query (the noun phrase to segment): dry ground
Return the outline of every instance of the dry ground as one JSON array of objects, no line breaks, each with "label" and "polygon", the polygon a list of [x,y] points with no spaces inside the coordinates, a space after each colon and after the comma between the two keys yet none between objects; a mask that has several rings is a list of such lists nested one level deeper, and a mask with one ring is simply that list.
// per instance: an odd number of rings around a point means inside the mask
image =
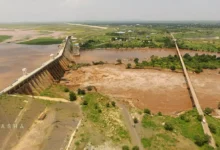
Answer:
[{"label": "dry ground", "polygon": [[[70,136],[75,129],[81,116],[81,112],[79,106],[74,103],[69,103],[55,102],[39,100],[34,99],[31,104],[23,116],[19,124],[22,124],[23,128],[17,128],[14,132],[10,139],[10,143],[7,143],[6,149],[21,150],[41,150],[58,149],[65,148],[68,142]],[[0,124],[8,124],[8,119],[12,125],[14,121],[19,113],[23,109],[19,109],[25,107],[25,102],[33,98],[27,97],[8,97],[0,99],[1,105],[1,111],[0,115],[5,117],[0,117]],[[4,142],[4,140],[11,129],[1,129],[0,142]],[[41,121],[38,120],[38,116],[45,111],[48,113],[45,119]]]}]

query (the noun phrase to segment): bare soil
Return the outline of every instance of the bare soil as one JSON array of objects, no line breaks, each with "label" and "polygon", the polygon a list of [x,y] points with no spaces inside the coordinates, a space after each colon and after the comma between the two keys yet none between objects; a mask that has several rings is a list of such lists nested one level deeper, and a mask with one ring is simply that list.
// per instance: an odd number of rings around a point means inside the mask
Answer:
[{"label": "bare soil", "polygon": [[9,39],[4,41],[3,43],[15,43],[27,40],[29,40],[37,38],[48,37],[59,38],[64,36],[64,33],[59,31],[43,32],[38,31],[34,30],[30,30],[14,29],[4,29],[0,28],[0,35],[8,35],[13,37]]},{"label": "bare soil", "polygon": [[[79,120],[81,116],[81,112],[78,104],[73,103],[51,102],[53,101],[36,100],[34,99],[30,106],[30,108],[26,111],[19,124],[23,124],[23,128],[17,128],[13,134],[10,138],[10,143],[7,144],[7,149],[21,150],[39,150],[58,149],[65,148],[68,142],[70,136],[75,129]],[[1,99],[0,123],[1,125],[4,124],[13,123],[18,116],[19,112],[21,111],[20,107],[24,107],[25,104],[28,99],[32,99],[29,97],[8,97],[5,99]],[[0,145],[4,140],[11,129],[0,129]],[[47,115],[44,120],[40,121],[38,120],[38,116],[45,110]]]}]

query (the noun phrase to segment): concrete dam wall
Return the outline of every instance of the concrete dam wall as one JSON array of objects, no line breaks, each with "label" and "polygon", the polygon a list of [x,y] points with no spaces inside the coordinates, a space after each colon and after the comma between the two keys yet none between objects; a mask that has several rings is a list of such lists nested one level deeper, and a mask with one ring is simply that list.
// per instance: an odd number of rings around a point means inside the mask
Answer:
[{"label": "concrete dam wall", "polygon": [[19,79],[10,86],[1,91],[0,94],[21,94],[34,95],[38,95],[44,90],[55,82],[60,80],[63,76],[66,71],[69,70],[68,65],[72,62],[74,61],[74,55],[79,55],[79,49],[74,47],[72,43],[71,37],[70,36],[65,39],[65,44],[63,48],[55,55],[48,61],[43,64],[43,65],[32,72],[19,78]]}]

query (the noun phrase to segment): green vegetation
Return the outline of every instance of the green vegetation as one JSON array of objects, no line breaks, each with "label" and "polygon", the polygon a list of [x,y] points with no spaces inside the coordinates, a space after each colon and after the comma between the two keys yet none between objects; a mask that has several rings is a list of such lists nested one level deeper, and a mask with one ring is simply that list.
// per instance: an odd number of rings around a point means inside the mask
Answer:
[{"label": "green vegetation", "polygon": [[129,150],[129,146],[125,145],[123,147],[122,145],[122,150]]},{"label": "green vegetation", "polygon": [[144,109],[144,113],[147,114],[149,114],[150,116],[151,112],[149,109]]},{"label": "green vegetation", "polygon": [[78,95],[85,95],[86,93],[86,91],[79,88],[78,91]]},{"label": "green vegetation", "polygon": [[[185,54],[183,58],[186,66],[188,70],[194,71],[197,73],[199,73],[203,71],[203,69],[215,69],[220,68],[220,58],[215,56],[216,55],[210,56],[212,55],[200,55],[190,56],[189,54]],[[182,67],[178,57],[176,56],[178,55],[173,56],[169,55],[168,57],[164,57],[160,58],[155,56],[151,56],[151,61],[147,62],[148,61],[142,61],[141,63],[137,63],[136,61],[136,65],[135,68],[139,69],[147,67],[156,67],[165,68],[169,68],[174,71],[174,70],[178,69],[182,69]]]},{"label": "green vegetation", "polygon": [[201,115],[197,115],[197,120],[201,122],[203,120],[203,116]]},{"label": "green vegetation", "polygon": [[40,93],[40,96],[43,96],[55,98],[63,98],[68,99],[69,97],[69,93],[65,91],[68,89],[68,88],[64,86],[60,85],[52,85],[50,86]]},{"label": "green vegetation", "polygon": [[142,138],[141,141],[145,149],[146,148],[151,146],[151,140],[146,138]]},{"label": "green vegetation", "polygon": [[204,109],[204,113],[207,115],[209,115],[214,111],[210,108],[208,107]]},{"label": "green vegetation", "polygon": [[[171,149],[176,145],[179,138],[183,140],[185,139],[187,141],[186,139],[190,140],[196,144],[198,143],[203,145],[201,145],[201,149],[206,149],[207,145],[207,138],[203,131],[201,124],[201,123],[197,118],[198,114],[195,108],[192,110],[187,112],[175,118],[173,117],[162,115],[164,116],[154,115],[156,116],[144,115],[141,121],[142,126],[144,130],[144,131],[149,132],[153,135],[151,137],[147,136],[147,139],[145,135],[142,138],[142,143],[145,148],[150,149]],[[218,134],[218,129],[216,124],[217,122],[212,123],[215,125],[217,133],[214,136]],[[220,136],[215,136],[220,139]]]},{"label": "green vegetation", "polygon": [[71,91],[70,93],[69,91],[69,97],[70,101],[74,101],[77,100],[77,97],[75,93]]},{"label": "green vegetation", "polygon": [[173,126],[170,122],[166,122],[164,126],[165,130],[172,131],[173,131],[174,127]]},{"label": "green vegetation", "polygon": [[4,35],[0,35],[0,43],[8,39],[12,38],[12,36]]},{"label": "green vegetation", "polygon": [[220,119],[217,119],[211,116],[206,116],[206,119],[209,124],[209,127],[213,134],[212,134],[215,140],[217,146],[220,148]]},{"label": "green vegetation", "polygon": [[[105,96],[101,95],[97,93],[88,93],[84,98],[84,104],[86,101],[87,105],[83,104],[82,108],[86,118],[93,124],[97,127],[98,127],[101,133],[105,136],[111,135],[110,138],[114,141],[116,142],[120,142],[120,141],[129,139],[129,135],[127,130],[126,130],[124,125],[120,122],[118,122],[120,116],[119,113],[119,109],[116,107],[109,107],[107,110],[106,105],[107,103],[111,102],[109,98]],[[114,130],[111,129],[114,128]]]},{"label": "green vegetation", "polygon": [[133,120],[134,123],[137,124],[139,122],[137,118],[135,117]]},{"label": "green vegetation", "polygon": [[210,137],[207,135],[198,135],[196,136],[195,137],[195,144],[197,144],[199,146],[203,146],[204,144],[208,144],[210,140]]},{"label": "green vegetation", "polygon": [[132,64],[128,63],[126,68],[129,69],[131,69],[131,65]]},{"label": "green vegetation", "polygon": [[35,45],[48,45],[57,44],[61,44],[63,40],[64,39],[56,39],[48,37],[46,38],[47,37],[43,38],[39,38],[28,41],[18,43],[20,44]]},{"label": "green vegetation", "polygon": [[139,147],[137,146],[135,146],[131,149],[134,150],[139,150]]}]

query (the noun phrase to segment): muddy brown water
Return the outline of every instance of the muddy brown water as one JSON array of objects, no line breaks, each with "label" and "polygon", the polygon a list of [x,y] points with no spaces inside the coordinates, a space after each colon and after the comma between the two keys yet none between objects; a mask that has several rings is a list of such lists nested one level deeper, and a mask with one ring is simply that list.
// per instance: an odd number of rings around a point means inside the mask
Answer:
[{"label": "muddy brown water", "polygon": [[[14,82],[18,78],[22,75],[22,68],[27,68],[29,73],[30,72],[42,65],[42,63],[49,59],[49,55],[52,53],[55,53],[59,51],[58,45],[42,46],[31,45],[9,44],[0,44],[0,90],[8,86]],[[176,55],[176,49],[130,49],[126,50],[104,49],[98,49],[96,50],[91,50],[81,51],[81,56],[75,58],[77,63],[90,63],[93,61],[103,61],[113,63],[118,59],[128,60],[136,57],[142,60],[149,60],[152,55],[161,57],[165,57],[169,55]],[[201,54],[211,54],[216,55],[220,58],[220,54],[216,53],[201,52],[195,51],[185,50],[181,50],[182,54],[188,53],[191,55],[195,55],[196,53]]]},{"label": "muddy brown water", "polygon": [[29,73],[38,67],[39,67],[46,61],[50,59],[49,55],[52,53],[54,54],[58,52],[59,48],[58,49],[58,45],[42,46],[30,45],[10,44],[0,44],[0,90],[10,85],[11,84],[22,75],[22,68],[27,68]]}]

